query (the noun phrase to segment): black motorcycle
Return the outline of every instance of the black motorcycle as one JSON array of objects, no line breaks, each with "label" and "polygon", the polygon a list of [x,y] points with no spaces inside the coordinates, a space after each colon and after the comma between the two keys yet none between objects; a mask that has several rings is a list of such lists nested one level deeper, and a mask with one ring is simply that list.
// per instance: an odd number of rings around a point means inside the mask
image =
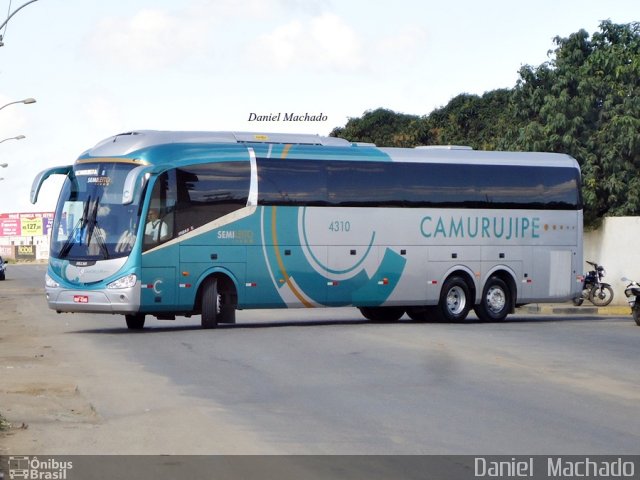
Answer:
[{"label": "black motorcycle", "polygon": [[606,306],[610,304],[613,299],[613,290],[609,284],[602,282],[602,280],[606,273],[604,267],[593,262],[587,261],[587,263],[595,269],[591,270],[585,275],[582,290],[582,295],[573,299],[574,305],[579,306],[587,299],[596,306]]},{"label": "black motorcycle", "polygon": [[635,281],[629,279],[624,277],[620,280],[627,282],[629,282],[625,289],[625,295],[630,306],[632,311],[632,315],[635,322],[640,327],[640,285]]}]

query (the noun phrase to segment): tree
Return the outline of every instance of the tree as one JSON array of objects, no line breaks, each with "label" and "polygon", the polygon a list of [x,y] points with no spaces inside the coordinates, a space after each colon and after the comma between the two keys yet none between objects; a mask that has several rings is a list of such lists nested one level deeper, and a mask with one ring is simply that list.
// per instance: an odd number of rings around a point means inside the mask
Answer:
[{"label": "tree", "polygon": [[582,169],[586,225],[595,225],[601,217],[608,215],[640,215],[640,179],[637,174],[640,164],[640,23],[618,24],[603,20],[598,31],[590,37],[584,29],[565,38],[555,37],[554,42],[557,46],[552,60],[538,67],[524,66],[520,72],[520,79],[514,90],[514,116],[517,120],[516,126],[509,133],[506,147],[527,150],[541,150],[568,153],[578,160]]},{"label": "tree", "polygon": [[510,124],[508,116],[510,111],[509,107],[512,91],[505,88],[488,92],[481,96],[468,94],[461,94],[455,97],[444,107],[433,111],[426,119],[427,129],[434,144],[445,145],[449,144],[468,145],[475,149],[490,150],[495,150],[503,138]]},{"label": "tree", "polygon": [[491,149],[560,152],[570,154],[578,160],[582,170],[585,222],[586,226],[595,226],[603,216],[640,215],[640,79],[640,23],[618,24],[604,20],[592,36],[582,29],[566,38],[554,37],[555,50],[550,51],[550,60],[536,67],[524,66],[519,70],[520,77],[514,89],[490,91],[481,96],[466,94],[457,95],[445,106],[422,117],[396,113],[382,108],[367,112],[360,118],[350,118],[345,128],[336,128],[331,134],[355,141],[373,142],[380,146],[409,146],[433,144],[463,144],[478,149]]},{"label": "tree", "polygon": [[361,118],[350,118],[345,126],[335,128],[329,135],[344,138],[353,142],[364,142],[373,143],[378,146],[409,147],[416,145],[421,137],[419,120],[419,116],[397,113],[387,109],[379,108],[372,111],[366,111]]}]

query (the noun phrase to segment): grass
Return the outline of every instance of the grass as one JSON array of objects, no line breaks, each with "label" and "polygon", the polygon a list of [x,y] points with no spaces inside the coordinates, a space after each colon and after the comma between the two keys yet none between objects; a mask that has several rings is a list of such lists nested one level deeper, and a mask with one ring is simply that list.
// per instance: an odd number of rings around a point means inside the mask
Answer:
[{"label": "grass", "polygon": [[5,431],[10,429],[11,428],[11,424],[7,421],[5,417],[2,416],[2,414],[0,414],[0,431]]}]

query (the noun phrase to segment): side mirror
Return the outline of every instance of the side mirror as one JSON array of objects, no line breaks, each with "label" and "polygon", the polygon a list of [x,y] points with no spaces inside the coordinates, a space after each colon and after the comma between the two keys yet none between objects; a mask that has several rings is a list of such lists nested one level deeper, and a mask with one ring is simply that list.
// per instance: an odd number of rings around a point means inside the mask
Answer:
[{"label": "side mirror", "polygon": [[124,181],[122,197],[122,204],[125,205],[131,204],[144,188],[151,174],[157,174],[171,167],[164,165],[151,166],[147,165],[143,165],[135,168],[130,171]]},{"label": "side mirror", "polygon": [[153,167],[145,166],[139,166],[129,171],[124,181],[122,197],[122,204],[125,205],[131,204],[136,196],[142,191],[147,181],[149,174]]},{"label": "side mirror", "polygon": [[40,189],[45,180],[50,176],[56,174],[68,175],[72,170],[72,165],[65,166],[60,166],[51,168],[44,170],[37,174],[33,181],[31,190],[30,195],[30,200],[32,204],[36,203]]}]

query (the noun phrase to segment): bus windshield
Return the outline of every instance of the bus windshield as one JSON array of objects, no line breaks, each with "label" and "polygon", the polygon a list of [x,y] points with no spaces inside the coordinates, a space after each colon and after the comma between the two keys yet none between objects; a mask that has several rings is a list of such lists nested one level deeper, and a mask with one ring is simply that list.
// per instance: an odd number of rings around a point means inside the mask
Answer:
[{"label": "bus windshield", "polygon": [[139,199],[135,199],[132,204],[122,205],[123,186],[127,175],[136,165],[129,163],[107,162],[77,164],[64,182],[56,210],[51,239],[51,257],[74,261],[96,261],[128,256],[134,243],[139,219]]}]

